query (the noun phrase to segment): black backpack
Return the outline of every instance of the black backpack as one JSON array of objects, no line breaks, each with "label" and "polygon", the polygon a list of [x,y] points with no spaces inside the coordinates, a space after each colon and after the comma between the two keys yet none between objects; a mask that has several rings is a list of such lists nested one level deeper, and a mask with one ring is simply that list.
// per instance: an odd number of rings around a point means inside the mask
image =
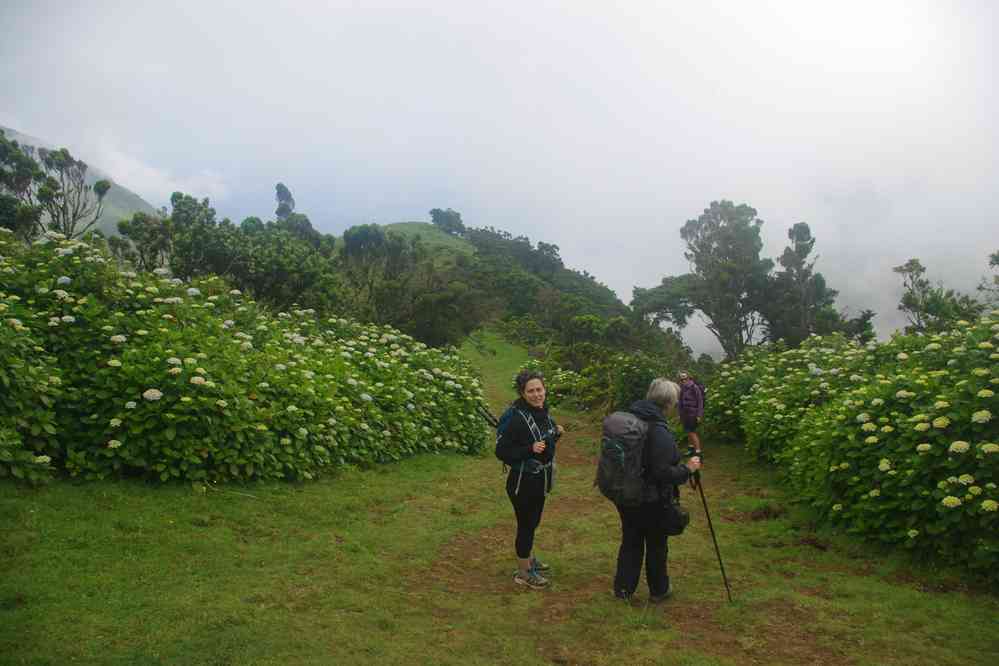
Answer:
[{"label": "black backpack", "polygon": [[648,423],[629,412],[618,411],[607,416],[603,422],[603,432],[600,456],[597,467],[595,483],[606,498],[620,506],[639,506],[643,499],[645,463],[644,458],[645,445],[648,432]]}]

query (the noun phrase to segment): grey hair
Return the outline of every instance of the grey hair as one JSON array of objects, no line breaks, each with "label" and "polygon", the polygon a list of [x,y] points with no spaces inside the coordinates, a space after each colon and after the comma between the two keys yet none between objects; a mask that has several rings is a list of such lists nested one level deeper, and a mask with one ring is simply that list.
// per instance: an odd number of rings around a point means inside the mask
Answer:
[{"label": "grey hair", "polygon": [[676,406],[679,398],[680,390],[677,384],[665,378],[659,377],[652,381],[646,395],[646,399],[660,406],[664,411]]}]

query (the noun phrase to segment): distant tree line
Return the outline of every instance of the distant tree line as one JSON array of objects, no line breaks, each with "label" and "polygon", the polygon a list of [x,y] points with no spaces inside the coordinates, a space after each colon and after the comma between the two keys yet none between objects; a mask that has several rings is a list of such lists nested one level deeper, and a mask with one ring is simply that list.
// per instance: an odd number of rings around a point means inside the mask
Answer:
[{"label": "distant tree line", "polygon": [[[578,368],[595,341],[642,345],[653,331],[590,274],[564,268],[557,246],[491,228],[467,228],[458,212],[449,208],[429,211],[433,224],[446,234],[463,238],[475,250],[470,253],[442,251],[417,235],[399,233],[373,223],[348,228],[341,239],[314,229],[307,215],[297,211],[293,193],[283,182],[275,186],[276,209],[272,221],[250,216],[239,223],[219,217],[209,201],[178,192],[171,195],[170,208],[155,216],[139,212],[117,224],[119,235],[105,239],[114,256],[144,272],[167,266],[173,275],[182,279],[211,274],[220,275],[279,310],[295,305],[396,327],[433,346],[457,343],[487,320],[526,317],[537,344],[565,343],[567,362]],[[0,137],[2,176],[0,222],[29,242],[46,230],[57,230],[71,238],[86,234],[99,214],[106,183],[88,187],[81,181],[87,167],[62,151],[38,163],[34,154]],[[71,199],[84,202],[70,222],[49,213],[43,204]],[[57,170],[71,171],[75,179],[50,175]]]},{"label": "distant tree line", "polygon": [[[814,238],[806,222],[795,224],[788,232],[789,244],[776,262],[761,256],[760,220],[752,206],[716,200],[697,219],[687,220],[680,233],[692,271],[664,278],[656,288],[635,288],[630,307],[587,272],[565,268],[558,245],[488,227],[468,227],[453,208],[430,210],[434,227],[471,245],[473,253],[446,251],[420,237],[369,224],[352,227],[339,239],[315,229],[284,182],[275,186],[276,209],[272,221],[250,216],[238,224],[218,216],[207,200],[176,192],[160,215],[137,214],[118,223],[119,235],[106,240],[115,257],[145,272],[166,266],[182,280],[205,274],[220,274],[275,308],[304,307],[394,326],[431,345],[455,344],[488,320],[505,320],[509,332],[570,370],[583,370],[624,351],[671,359],[674,366],[695,364],[680,334],[693,314],[700,313],[728,356],[736,356],[746,345],[763,340],[781,340],[793,347],[812,334],[839,332],[860,340],[873,338],[873,310],[852,317],[834,307],[837,293],[815,269]],[[47,151],[20,146],[0,133],[0,224],[28,243],[49,229],[73,238],[92,232],[111,183],[86,183],[87,166],[65,150]],[[930,283],[918,258],[896,268],[906,290],[898,307],[907,314],[911,331],[935,331],[956,319],[974,317],[988,303],[996,303],[999,282],[982,280],[979,300]],[[999,264],[998,252],[989,265]]]},{"label": "distant tree line", "polygon": [[[777,261],[762,257],[761,220],[752,206],[723,200],[714,202],[697,218],[686,221],[680,232],[692,270],[686,274],[664,277],[658,287],[634,289],[632,308],[650,322],[682,329],[695,312],[699,312],[729,358],[736,357],[746,346],[757,342],[782,340],[787,346],[796,347],[811,334],[822,335],[838,332],[862,342],[873,339],[873,310],[865,309],[853,317],[834,306],[838,292],[830,287],[821,273],[815,270],[816,259],[812,254],[816,241],[807,222],[796,223],[788,232],[789,243]],[[909,320],[906,332],[936,332],[961,319],[975,319],[990,302],[995,302],[999,279],[982,280],[982,300],[930,283],[918,258],[894,269],[902,277],[904,292],[899,307]],[[991,256],[990,268],[999,266],[999,253]]]}]

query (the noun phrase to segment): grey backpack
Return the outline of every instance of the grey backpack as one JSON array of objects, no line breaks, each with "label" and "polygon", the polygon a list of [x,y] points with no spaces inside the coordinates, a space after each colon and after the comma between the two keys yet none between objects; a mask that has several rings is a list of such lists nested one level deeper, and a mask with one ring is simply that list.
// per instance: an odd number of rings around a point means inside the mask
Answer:
[{"label": "grey backpack", "polygon": [[644,459],[645,444],[648,432],[648,424],[638,417],[628,412],[618,411],[607,416],[603,422],[603,435],[600,455],[597,467],[595,483],[606,498],[620,506],[639,506],[643,498],[645,464]]}]

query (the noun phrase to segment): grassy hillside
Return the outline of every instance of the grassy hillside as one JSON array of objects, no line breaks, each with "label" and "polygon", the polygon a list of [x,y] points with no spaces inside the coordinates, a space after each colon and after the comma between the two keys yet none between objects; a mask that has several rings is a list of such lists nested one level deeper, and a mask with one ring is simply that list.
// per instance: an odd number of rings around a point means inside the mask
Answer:
[{"label": "grassy hillside", "polygon": [[385,229],[391,231],[399,233],[408,237],[418,235],[433,253],[444,251],[455,254],[473,255],[474,247],[464,239],[445,233],[430,223],[420,222],[402,222],[385,225]]},{"label": "grassy hillside", "polygon": [[[157,210],[139,196],[122,185],[116,182],[113,174],[109,174],[90,162],[85,155],[79,155],[74,153],[73,157],[84,160],[88,165],[87,181],[92,184],[98,180],[105,179],[112,181],[112,186],[106,195],[102,214],[94,228],[100,230],[106,235],[117,235],[117,223],[122,219],[130,217],[136,212],[142,212],[152,215],[157,215]],[[15,140],[22,145],[32,146],[36,148],[54,148],[50,143],[34,137],[26,135],[5,127],[0,127],[9,139]]]}]

